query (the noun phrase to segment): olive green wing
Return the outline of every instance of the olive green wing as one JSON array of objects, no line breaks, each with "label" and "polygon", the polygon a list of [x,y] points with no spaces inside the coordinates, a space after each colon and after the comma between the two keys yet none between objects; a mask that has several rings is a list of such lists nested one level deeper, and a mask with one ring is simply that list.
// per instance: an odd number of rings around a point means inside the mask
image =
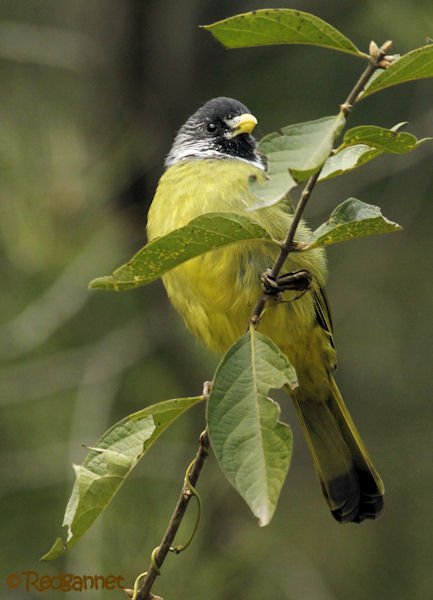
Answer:
[{"label": "olive green wing", "polygon": [[316,316],[317,321],[322,328],[326,333],[329,339],[329,341],[333,349],[335,348],[333,337],[333,326],[332,319],[330,311],[328,299],[324,289],[320,287],[313,291],[314,305]]}]

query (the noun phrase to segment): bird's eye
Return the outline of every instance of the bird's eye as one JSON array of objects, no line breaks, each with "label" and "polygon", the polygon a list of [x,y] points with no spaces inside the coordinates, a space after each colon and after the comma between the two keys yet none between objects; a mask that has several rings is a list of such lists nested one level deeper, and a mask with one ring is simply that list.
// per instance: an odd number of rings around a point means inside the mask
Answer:
[{"label": "bird's eye", "polygon": [[210,122],[210,123],[207,124],[207,131],[211,133],[215,131],[216,131],[217,127],[215,123]]}]

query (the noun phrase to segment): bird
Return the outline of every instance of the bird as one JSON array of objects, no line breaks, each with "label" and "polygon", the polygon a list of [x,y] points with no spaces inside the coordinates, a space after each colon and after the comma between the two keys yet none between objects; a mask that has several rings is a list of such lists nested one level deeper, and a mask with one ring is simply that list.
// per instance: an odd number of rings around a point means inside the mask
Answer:
[{"label": "bird", "polygon": [[[290,254],[282,267],[286,273],[307,272],[311,280],[303,293],[285,291],[269,303],[258,325],[258,330],[272,339],[285,354],[296,370],[299,386],[291,394],[324,495],[333,516],[339,523],[360,522],[378,517],[383,509],[384,487],[345,405],[333,376],[336,366],[332,321],[325,289],[327,273],[326,258],[322,247]],[[225,97],[217,97],[206,102],[180,127],[165,161],[165,169],[160,179],[148,213],[147,234],[150,241],[181,227],[200,215],[211,212],[228,212],[247,213],[275,239],[283,240],[293,220],[293,213],[285,202],[253,210],[258,201],[251,189],[250,181],[266,182],[266,159],[259,151],[253,132],[258,120],[241,101]],[[213,250],[185,262],[165,274],[162,279],[171,302],[191,332],[210,350],[222,354],[245,333],[252,310],[263,291],[261,277],[274,262],[278,253],[277,247],[264,241],[254,240],[237,243]],[[306,242],[311,232],[302,219],[296,232],[296,242]]]}]

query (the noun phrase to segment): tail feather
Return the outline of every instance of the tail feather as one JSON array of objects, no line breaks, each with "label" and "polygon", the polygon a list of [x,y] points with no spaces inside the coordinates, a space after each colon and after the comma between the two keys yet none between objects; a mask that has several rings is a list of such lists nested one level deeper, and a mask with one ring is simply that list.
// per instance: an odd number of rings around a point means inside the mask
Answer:
[{"label": "tail feather", "polygon": [[321,484],[324,495],[336,520],[340,522],[361,522],[365,519],[376,519],[383,509],[384,486],[371,460],[333,379],[330,377],[329,395],[326,401],[319,401],[306,397],[300,392],[294,399],[299,418],[305,434]]}]

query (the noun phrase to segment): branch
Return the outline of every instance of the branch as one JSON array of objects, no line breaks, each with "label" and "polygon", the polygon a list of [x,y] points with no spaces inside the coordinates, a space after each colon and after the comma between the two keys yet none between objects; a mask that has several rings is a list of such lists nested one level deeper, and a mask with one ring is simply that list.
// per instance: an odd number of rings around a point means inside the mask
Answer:
[{"label": "branch", "polygon": [[[358,100],[365,87],[375,72],[380,68],[386,68],[391,63],[387,56],[387,52],[391,49],[392,41],[386,41],[380,48],[372,41],[370,45],[370,60],[368,65],[350,92],[345,101],[340,107],[341,112],[346,118]],[[298,226],[309,199],[320,175],[323,164],[318,171],[309,178],[294,212],[293,216],[293,220],[287,235],[281,246],[279,255],[276,260],[269,274],[272,278],[276,279],[285,261],[290,253],[297,249],[294,240]],[[268,299],[268,295],[265,290],[259,299],[250,316],[250,322],[254,327],[258,324],[262,315]]]},{"label": "branch", "polygon": [[[170,550],[178,553],[182,549],[174,548],[172,546],[177,532],[184,516],[189,502],[193,495],[192,491],[197,482],[209,451],[209,441],[206,429],[200,436],[200,444],[198,450],[190,468],[188,468],[184,484],[174,511],[160,545],[156,548],[152,554],[152,559],[146,574],[143,576],[140,588],[136,596],[136,600],[150,600],[155,597],[151,594],[151,589],[155,580],[160,573],[160,569],[164,562]],[[127,591],[128,595],[132,596],[132,591]]]}]

